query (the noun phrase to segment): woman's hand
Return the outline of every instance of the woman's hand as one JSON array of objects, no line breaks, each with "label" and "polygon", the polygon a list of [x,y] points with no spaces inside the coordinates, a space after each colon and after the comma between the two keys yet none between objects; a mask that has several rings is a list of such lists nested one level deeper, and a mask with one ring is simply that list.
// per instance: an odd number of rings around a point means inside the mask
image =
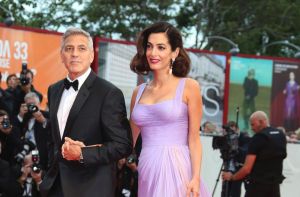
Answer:
[{"label": "woman's hand", "polygon": [[189,182],[187,190],[187,197],[197,197],[199,196],[200,188],[200,179],[198,178],[194,178]]}]

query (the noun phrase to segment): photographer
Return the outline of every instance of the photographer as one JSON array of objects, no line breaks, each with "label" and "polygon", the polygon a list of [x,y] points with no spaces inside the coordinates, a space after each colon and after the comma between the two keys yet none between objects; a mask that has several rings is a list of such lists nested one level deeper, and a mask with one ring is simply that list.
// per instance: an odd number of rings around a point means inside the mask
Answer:
[{"label": "photographer", "polygon": [[31,151],[35,146],[39,152],[40,158],[40,162],[43,169],[47,169],[48,157],[48,145],[50,137],[49,134],[50,133],[46,118],[48,114],[45,112],[40,110],[40,101],[38,96],[34,92],[30,92],[26,94],[25,99],[25,103],[22,104],[16,121],[18,126],[20,127],[22,138],[24,143],[29,146],[26,150]]},{"label": "photographer", "polygon": [[25,93],[34,92],[39,98],[40,102],[41,102],[43,98],[42,94],[35,89],[33,83],[34,76],[33,72],[29,69],[28,68],[25,72],[25,78],[20,78],[21,87],[24,92]]},{"label": "photographer", "polygon": [[[240,132],[238,126],[235,121],[230,121],[224,126],[227,130],[231,130],[229,132],[231,131],[230,135],[233,135],[231,136],[230,145],[231,149],[235,149],[230,158],[228,171],[232,173],[234,173],[238,171],[243,165],[245,161],[246,153],[246,152],[248,148],[248,144],[251,138],[244,133]],[[243,179],[236,181],[229,181],[228,184],[228,189],[227,194],[226,196],[223,190],[222,192],[222,196],[235,197],[240,197],[241,195],[241,186],[243,182]]]},{"label": "photographer", "polygon": [[27,68],[27,64],[25,63],[22,64],[22,69],[20,74],[20,78],[19,79],[20,83],[15,90],[15,108],[18,109],[19,109],[21,104],[25,101],[24,98],[26,94],[30,92],[34,92],[38,97],[40,102],[42,102],[43,97],[41,93],[34,88],[33,83],[34,76],[33,72],[29,69]]},{"label": "photographer", "polygon": [[246,190],[246,197],[280,197],[280,190],[279,185],[283,180],[284,178],[282,174],[283,161],[286,156],[286,140],[285,136],[282,131],[274,128],[270,127],[267,115],[261,111],[256,111],[251,115],[250,119],[250,123],[253,131],[256,133],[252,139],[249,145],[248,152],[246,158],[245,163],[241,169],[237,173],[225,172],[223,174],[223,180],[234,181],[240,180],[249,175],[249,184]]},{"label": "photographer", "polygon": [[[0,87],[0,109],[3,109],[4,110],[11,115],[13,112],[14,104],[13,95],[10,93],[6,91]],[[2,75],[0,71],[0,83],[2,79]]]},{"label": "photographer", "polygon": [[42,172],[40,168],[37,166],[39,165],[38,158],[38,152],[35,151],[37,150],[33,150],[32,153],[25,156],[21,170],[22,174],[19,178],[18,180],[22,188],[22,197],[39,197],[41,196],[39,192],[39,185],[42,181]]},{"label": "photographer", "polygon": [[[10,165],[9,162],[0,158],[0,196],[3,197],[16,197],[21,195],[22,191],[20,184],[17,181],[17,177]],[[0,155],[2,151],[2,144],[0,140]]]},{"label": "photographer", "polygon": [[137,163],[137,159],[135,154],[131,154],[131,155],[118,161],[118,174],[117,172],[118,181],[116,195],[118,197],[136,197],[137,195]]},{"label": "photographer", "polygon": [[118,161],[118,169],[117,176],[118,180],[116,194],[117,197],[137,197],[138,183],[138,173],[137,169],[138,163],[138,159],[141,152],[142,142],[141,134],[139,134],[135,145],[133,153],[126,158],[124,158]]},{"label": "photographer", "polygon": [[19,84],[19,80],[16,75],[17,74],[11,74],[6,78],[7,89],[5,89],[6,94],[9,95],[10,95],[11,108],[9,113],[11,117],[15,116],[18,114],[20,105],[23,101],[24,97],[20,98],[21,88],[18,88]]},{"label": "photographer", "polygon": [[20,130],[16,127],[12,126],[9,116],[7,112],[3,110],[0,110],[0,141],[2,144],[2,151],[0,155],[1,159],[8,161],[12,166],[15,163],[14,160],[15,151],[21,147],[21,143]]}]

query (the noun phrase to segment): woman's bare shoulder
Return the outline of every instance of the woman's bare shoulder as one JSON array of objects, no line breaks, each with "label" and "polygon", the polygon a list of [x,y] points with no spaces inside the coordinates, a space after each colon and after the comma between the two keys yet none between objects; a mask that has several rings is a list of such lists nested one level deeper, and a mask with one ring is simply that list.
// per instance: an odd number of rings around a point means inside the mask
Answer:
[{"label": "woman's bare shoulder", "polygon": [[199,82],[191,78],[186,78],[186,83],[185,87],[186,85],[186,90],[191,91],[199,90],[200,88],[200,84],[198,83]]}]

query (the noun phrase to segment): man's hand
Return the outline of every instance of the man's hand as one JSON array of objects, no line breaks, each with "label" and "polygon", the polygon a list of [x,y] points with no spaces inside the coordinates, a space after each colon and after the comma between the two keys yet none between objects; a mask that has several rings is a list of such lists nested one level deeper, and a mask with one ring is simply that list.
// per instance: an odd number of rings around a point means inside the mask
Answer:
[{"label": "man's hand", "polygon": [[29,112],[28,111],[27,105],[24,103],[22,105],[21,103],[19,114],[20,117],[23,118],[25,113]]},{"label": "man's hand", "polygon": [[64,158],[64,159],[69,160],[78,160],[80,159],[81,151],[81,147],[85,147],[84,143],[80,141],[76,141],[71,139],[72,138],[65,137],[65,141],[62,147],[62,154]]},{"label": "man's hand", "polygon": [[41,122],[39,123],[43,123],[47,120],[46,119],[40,111],[38,111],[32,114],[36,121]]},{"label": "man's hand", "polygon": [[222,175],[223,180],[228,181],[232,181],[233,174],[230,172],[223,172]]},{"label": "man's hand", "polygon": [[42,179],[42,171],[38,172],[38,173],[31,171],[31,176],[37,184],[41,183]]}]

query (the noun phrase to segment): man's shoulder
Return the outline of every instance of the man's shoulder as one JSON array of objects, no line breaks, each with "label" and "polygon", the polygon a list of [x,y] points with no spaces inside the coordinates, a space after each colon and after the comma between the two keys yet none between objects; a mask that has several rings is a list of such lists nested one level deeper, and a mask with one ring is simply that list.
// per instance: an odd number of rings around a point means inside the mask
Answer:
[{"label": "man's shoulder", "polygon": [[95,85],[98,87],[100,87],[104,89],[110,90],[111,89],[119,89],[117,86],[110,82],[105,79],[101,78],[97,76],[96,76],[94,84]]},{"label": "man's shoulder", "polygon": [[64,79],[62,79],[50,85],[49,88],[53,88],[58,87],[62,84],[63,84]]},{"label": "man's shoulder", "polygon": [[265,128],[259,133],[267,135],[266,134],[268,135],[271,134],[271,135],[274,134],[281,134],[282,132],[282,131],[276,128],[271,127],[267,127]]}]

